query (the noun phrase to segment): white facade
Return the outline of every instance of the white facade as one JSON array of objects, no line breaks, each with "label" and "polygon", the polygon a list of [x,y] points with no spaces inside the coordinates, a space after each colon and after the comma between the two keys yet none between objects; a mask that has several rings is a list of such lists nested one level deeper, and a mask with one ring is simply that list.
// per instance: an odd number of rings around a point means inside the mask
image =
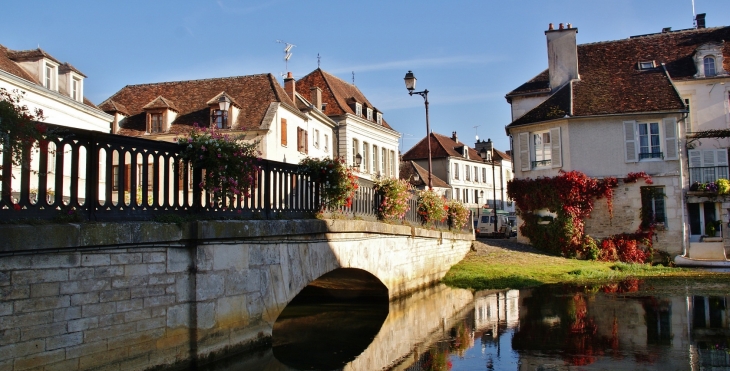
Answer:
[{"label": "white facade", "polygon": [[358,154],[362,157],[358,176],[367,179],[374,180],[380,177],[399,178],[399,169],[398,142],[401,134],[387,128],[375,124],[360,117],[347,113],[341,116],[334,118],[338,123],[339,147],[339,157],[346,158],[347,164],[353,167]]}]

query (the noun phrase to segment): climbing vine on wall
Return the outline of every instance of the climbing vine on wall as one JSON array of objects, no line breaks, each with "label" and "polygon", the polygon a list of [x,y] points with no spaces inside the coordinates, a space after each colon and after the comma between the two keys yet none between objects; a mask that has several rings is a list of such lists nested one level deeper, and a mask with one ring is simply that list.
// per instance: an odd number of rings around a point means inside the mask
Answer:
[{"label": "climbing vine on wall", "polygon": [[[606,199],[610,217],[613,217],[613,189],[618,186],[617,178],[594,179],[578,171],[562,172],[553,178],[544,177],[535,179],[515,179],[507,183],[507,194],[515,201],[520,217],[524,222],[520,228],[521,233],[537,248],[568,257],[589,256],[605,260],[626,260],[636,262],[643,262],[650,257],[650,253],[643,254],[647,250],[635,251],[639,245],[651,244],[652,224],[648,238],[643,228],[633,234],[623,234],[606,238],[606,243],[597,243],[584,233],[585,221],[593,211],[595,200]],[[643,173],[629,173],[623,181],[628,183],[635,182],[641,178],[648,184],[652,182],[649,176]],[[557,215],[552,221],[545,223],[545,218],[540,215],[547,212]],[[590,252],[591,247],[601,250]],[[625,243],[628,239],[636,243]],[[609,249],[614,249],[611,253],[604,250]]]}]

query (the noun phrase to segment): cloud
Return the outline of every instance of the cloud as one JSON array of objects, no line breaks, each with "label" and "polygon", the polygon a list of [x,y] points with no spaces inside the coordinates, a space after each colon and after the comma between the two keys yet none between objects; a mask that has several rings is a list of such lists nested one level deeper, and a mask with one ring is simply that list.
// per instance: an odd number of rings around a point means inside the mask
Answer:
[{"label": "cloud", "polygon": [[420,67],[438,67],[447,65],[450,66],[466,64],[481,64],[501,60],[501,58],[478,56],[452,56],[448,57],[417,59],[385,62],[372,64],[350,66],[328,70],[332,74],[345,73],[352,71],[364,72],[365,71],[376,71],[400,69],[412,69]]}]

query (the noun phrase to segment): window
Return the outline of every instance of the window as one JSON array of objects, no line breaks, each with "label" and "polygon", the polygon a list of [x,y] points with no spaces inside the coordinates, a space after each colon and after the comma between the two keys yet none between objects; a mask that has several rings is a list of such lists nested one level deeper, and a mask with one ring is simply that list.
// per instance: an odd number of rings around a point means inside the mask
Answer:
[{"label": "window", "polygon": [[479,203],[479,195],[478,190],[475,189],[474,192],[474,199],[473,197],[474,203]]},{"label": "window", "polygon": [[663,187],[641,187],[642,213],[642,223],[648,224],[651,223],[659,223],[663,224],[666,223],[665,196],[664,189]]},{"label": "window", "polygon": [[705,77],[709,77],[716,76],[715,59],[713,56],[707,56],[703,58],[704,68],[704,73]]},{"label": "window", "polygon": [[381,166],[380,168],[384,176],[387,175],[388,171],[387,170],[387,151],[385,148],[381,148],[381,159],[380,157],[381,162]]},{"label": "window", "polygon": [[389,172],[391,177],[395,177],[396,160],[395,155],[395,151],[390,150],[390,167]]},{"label": "window", "polygon": [[718,179],[722,178],[727,179],[730,175],[728,171],[728,154],[727,149],[709,149],[705,150],[693,149],[695,150],[688,150],[690,179],[690,184],[696,182],[705,183],[714,182]]},{"label": "window", "polygon": [[363,168],[363,172],[367,173],[368,171],[369,173],[369,157],[370,159],[369,152],[369,143],[365,142],[363,142],[363,151],[362,156],[363,160],[362,162]]},{"label": "window", "polygon": [[362,117],[362,104],[358,103],[355,103],[355,112],[356,116],[361,117]]},{"label": "window", "polygon": [[378,112],[377,114],[376,112],[376,120],[377,124],[378,124],[382,125],[383,121],[382,123],[382,113]]},{"label": "window", "polygon": [[353,139],[352,142],[352,164],[356,164],[355,163],[359,148],[359,142],[357,139]]},{"label": "window", "polygon": [[453,199],[460,200],[461,200],[461,196],[459,188],[455,188],[454,191],[454,195]]},{"label": "window", "polygon": [[163,131],[162,124],[162,114],[160,113],[151,113],[150,116],[150,133],[160,133]]},{"label": "window", "polygon": [[297,127],[297,148],[299,152],[303,153],[308,154],[308,132],[305,130],[299,127]]},{"label": "window", "polygon": [[373,110],[371,108],[367,108],[366,111],[367,115],[367,119],[368,121],[372,121],[373,119]]},{"label": "window", "polygon": [[534,150],[533,161],[533,167],[546,167],[551,165],[551,141],[550,132],[543,132],[539,133],[533,133],[533,146]]},{"label": "window", "polygon": [[372,170],[374,174],[375,174],[379,173],[378,162],[378,147],[375,145],[373,145],[372,150]]},{"label": "window", "polygon": [[329,146],[328,148],[329,140],[328,135],[326,134],[324,134],[324,152],[328,153],[329,151]]},{"label": "window", "polygon": [[72,99],[77,101],[81,101],[80,93],[81,83],[80,79],[74,77],[71,81],[71,97]]},{"label": "window", "polygon": [[320,147],[319,142],[320,142],[319,137],[320,139],[320,133],[318,129],[314,129],[314,141],[313,145],[315,148],[319,148]]},{"label": "window", "polygon": [[453,164],[453,179],[459,180],[459,165],[460,164],[457,163]]},{"label": "window", "polygon": [[464,203],[468,203],[469,201],[468,195],[469,195],[468,189],[463,189],[463,201]]},{"label": "window", "polygon": [[638,123],[639,137],[639,159],[647,159],[662,158],[663,156],[660,146],[659,123]]},{"label": "window", "polygon": [[652,59],[652,61],[643,61],[639,62],[639,69],[642,70],[647,70],[655,68],[655,63]]},{"label": "window", "polygon": [[482,183],[486,183],[487,176],[486,172],[486,168],[482,168]]},{"label": "window", "polygon": [[684,101],[688,114],[685,120],[685,129],[687,133],[691,133],[692,131],[692,121],[691,117],[692,113],[691,108],[691,100],[689,99],[684,99]]},{"label": "window", "polygon": [[281,127],[280,125],[281,131],[281,145],[283,146],[287,146],[287,121],[284,117],[281,120]]},{"label": "window", "polygon": [[474,173],[474,182],[479,182],[478,171],[477,165],[473,167]]},{"label": "window", "polygon": [[469,165],[465,165],[465,172],[464,170],[465,175],[465,179],[466,181],[470,181],[470,167]]},{"label": "window", "polygon": [[212,123],[216,128],[220,129],[224,128],[224,111],[215,108],[214,112],[214,116],[215,118],[213,123]]},{"label": "window", "polygon": [[57,90],[57,76],[58,78],[57,70],[57,66],[50,63],[47,61],[45,62],[43,83],[45,88],[52,90]]}]

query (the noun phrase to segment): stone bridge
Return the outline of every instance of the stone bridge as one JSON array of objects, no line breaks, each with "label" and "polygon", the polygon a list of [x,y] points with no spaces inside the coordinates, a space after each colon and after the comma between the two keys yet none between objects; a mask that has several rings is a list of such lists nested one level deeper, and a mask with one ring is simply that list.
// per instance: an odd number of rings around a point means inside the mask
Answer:
[{"label": "stone bridge", "polygon": [[[474,236],[405,226],[353,220],[269,220],[265,221],[205,221],[177,224],[145,222],[66,224],[62,225],[0,225],[0,370],[42,369],[87,370],[113,365],[123,370],[142,370],[157,366],[209,361],[221,355],[270,341],[274,322],[285,307],[303,288],[319,277],[342,268],[345,276],[350,272],[367,272],[386,286],[389,299],[397,298],[439,281],[451,266],[461,260],[470,248]],[[357,278],[342,284],[344,288],[357,289]]]}]

